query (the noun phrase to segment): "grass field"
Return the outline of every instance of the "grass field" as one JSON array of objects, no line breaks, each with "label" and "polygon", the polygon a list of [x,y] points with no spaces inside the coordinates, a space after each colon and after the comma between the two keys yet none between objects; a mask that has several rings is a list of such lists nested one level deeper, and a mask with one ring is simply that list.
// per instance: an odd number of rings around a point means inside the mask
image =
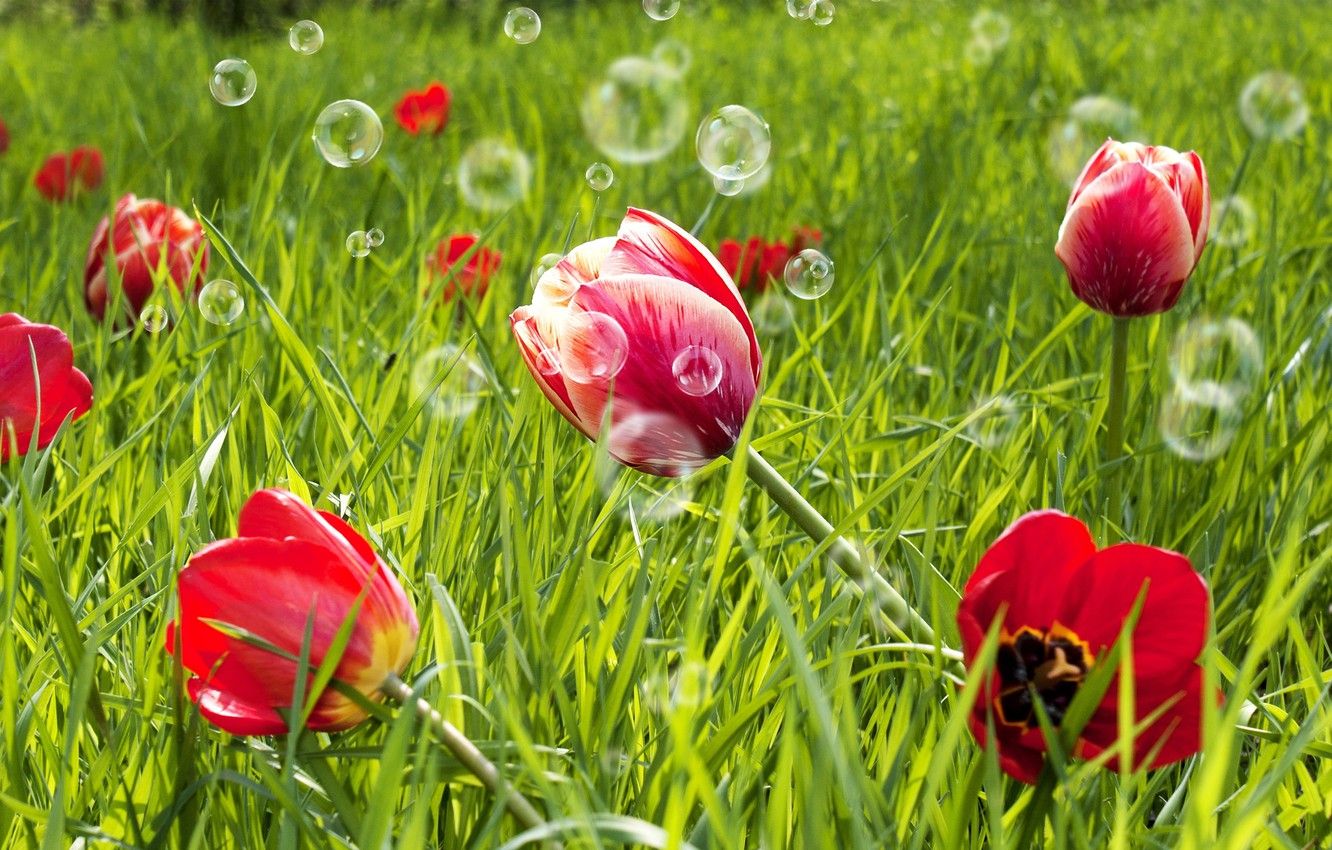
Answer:
[{"label": "grass field", "polygon": [[[943,655],[876,633],[870,607],[782,512],[724,458],[677,487],[685,510],[665,520],[626,511],[659,482],[614,467],[546,404],[520,360],[506,316],[530,297],[530,271],[542,255],[614,231],[627,206],[647,207],[698,231],[704,244],[818,226],[837,271],[833,290],[817,301],[790,300],[790,326],[760,328],[766,375],[748,437],[956,647],[958,593],[986,547],[1020,513],[1053,506],[1085,519],[1101,543],[1129,539],[1183,551],[1213,587],[1215,634],[1203,660],[1227,701],[1204,719],[1204,754],[1167,769],[1120,774],[1075,761],[1061,768],[1041,847],[1332,848],[1332,533],[1332,433],[1332,194],[1332,19],[1320,2],[1014,3],[1011,41],[988,62],[965,61],[970,3],[845,2],[827,28],[791,19],[776,1],[752,7],[696,3],[661,24],[626,2],[543,12],[541,37],[524,46],[503,37],[504,6],[454,13],[401,10],[317,14],[328,42],[312,57],[293,53],[282,30],[231,39],[149,18],[77,28],[18,22],[0,28],[0,112],[14,140],[0,162],[0,308],[67,329],[96,404],[51,447],[0,469],[0,847],[497,848],[520,831],[492,796],[402,713],[342,734],[233,739],[201,722],[162,643],[180,568],[204,543],[234,535],[238,507],[259,487],[284,487],[348,518],[399,571],[421,618],[421,643],[406,676],[548,814],[575,822],[565,846],[1018,848],[1038,791],[1007,778],[967,729],[966,699]],[[1110,323],[1074,299],[1052,249],[1069,190],[1049,161],[1049,136],[1074,99],[1099,92],[1132,104],[1144,139],[1203,154],[1217,199],[1238,191],[1258,213],[1253,237],[1240,247],[1209,246],[1178,307],[1131,328],[1124,522],[1107,518],[1101,465]],[[240,282],[248,303],[235,325],[218,327],[178,301],[171,332],[123,334],[83,309],[82,268],[94,225],[128,191],[197,209],[217,226],[270,297],[252,286],[215,241],[209,275]],[[648,52],[666,36],[690,48],[688,141],[653,165],[613,164],[616,182],[597,199],[582,174],[597,159],[577,115],[581,93],[616,56]],[[1261,344],[1256,383],[1225,452],[1202,463],[1178,455],[1158,427],[1176,332],[1199,316],[1247,322]],[[772,180],[754,195],[720,198],[693,158],[692,129],[706,111],[729,102],[748,105],[772,124]],[[464,148],[487,136],[507,140],[532,157],[528,198],[502,214],[468,209],[452,176]],[[442,236],[470,230],[504,257],[485,299],[435,307],[422,257]],[[364,99],[385,118],[385,147],[365,168],[330,169],[309,142],[316,113],[337,98]],[[1272,67],[1301,78],[1312,116],[1291,141],[1252,142],[1235,107],[1246,79]],[[413,379],[413,367],[446,343],[464,347],[486,379],[471,415],[445,416]],[[30,186],[42,157],[93,143],[106,155],[106,185],[73,204],[49,205]],[[440,138],[409,137],[391,123],[397,96],[439,78],[453,91],[453,118]],[[214,103],[205,82],[216,60],[244,56],[259,75],[256,97],[235,110]],[[343,246],[348,232],[382,227],[385,244],[358,261]],[[461,369],[443,378],[442,395],[461,389]]]}]

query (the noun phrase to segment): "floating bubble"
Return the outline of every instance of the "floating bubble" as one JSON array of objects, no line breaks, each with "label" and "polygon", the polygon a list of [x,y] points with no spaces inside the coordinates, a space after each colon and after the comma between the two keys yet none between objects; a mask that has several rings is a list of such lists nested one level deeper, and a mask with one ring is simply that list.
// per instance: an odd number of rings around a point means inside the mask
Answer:
[{"label": "floating bubble", "polygon": [[411,385],[415,398],[429,395],[426,408],[432,416],[454,420],[463,419],[476,410],[479,405],[493,396],[493,389],[484,369],[474,356],[451,343],[427,351],[414,365],[411,374]]},{"label": "floating bubble", "polygon": [[881,104],[884,115],[884,123],[887,128],[892,129],[900,127],[902,123],[903,117],[902,109],[900,104],[894,97],[887,96],[882,99]]},{"label": "floating bubble", "polygon": [[757,331],[767,335],[779,335],[790,329],[794,320],[793,312],[786,298],[778,291],[770,291],[761,295],[750,309],[751,318]]},{"label": "floating bubble", "polygon": [[554,268],[563,259],[563,255],[556,253],[545,253],[539,260],[532,272],[531,281],[534,287],[546,272]]},{"label": "floating bubble", "polygon": [[806,248],[788,260],[784,270],[784,280],[788,290],[797,297],[806,300],[817,299],[829,291],[834,281],[834,263],[818,249]]},{"label": "floating bubble", "polygon": [[[633,412],[610,425],[603,435],[595,460],[595,473],[600,490],[607,499],[619,496],[618,506],[639,521],[664,522],[683,513],[693,501],[694,484],[690,475],[697,467],[671,458],[675,456],[697,457],[703,453],[696,433],[688,424],[668,414],[653,412]],[[621,450],[631,446],[635,455],[650,455],[653,463],[664,475],[651,476],[626,468],[614,457],[617,446]]]},{"label": "floating bubble", "polygon": [[662,158],[676,147],[685,133],[689,116],[689,107],[679,68],[644,57],[631,56],[618,59],[609,66],[603,79],[589,87],[580,105],[580,115],[589,140],[602,152],[613,159],[628,163],[646,163]]},{"label": "floating bubble", "polygon": [[371,160],[379,150],[383,140],[383,125],[375,111],[359,100],[343,99],[326,106],[317,117],[312,135],[312,139],[324,160],[335,167],[346,168],[356,165],[362,165]]},{"label": "floating bubble", "polygon": [[582,384],[599,384],[609,381],[619,374],[627,359],[629,347],[627,335],[618,322],[609,315],[594,311],[572,314],[565,323],[559,343],[559,358],[567,379]]},{"label": "floating bubble", "polygon": [[201,314],[205,320],[215,325],[226,326],[235,322],[243,312],[245,304],[240,288],[233,282],[223,279],[216,279],[205,285],[199,293],[197,303]]},{"label": "floating bubble", "polygon": [[809,17],[816,26],[828,26],[833,22],[835,15],[835,6],[832,0],[815,0],[810,9]]},{"label": "floating bubble", "polygon": [[213,98],[222,105],[232,107],[243,105],[253,97],[257,86],[257,77],[249,63],[239,57],[220,60],[215,66],[209,79],[209,85]]},{"label": "floating bubble", "polygon": [[680,74],[687,72],[692,61],[692,54],[688,47],[675,39],[664,39],[656,45],[651,55],[652,59],[661,64],[674,69]]},{"label": "floating bubble", "polygon": [[1052,87],[1045,85],[1034,89],[1028,97],[1028,106],[1031,111],[1041,115],[1052,113],[1058,106],[1058,96]]},{"label": "floating bubble", "polygon": [[1158,426],[1167,447],[1176,455],[1195,462],[1212,460],[1225,452],[1233,441],[1243,420],[1242,410],[1238,401],[1222,391],[1204,402],[1175,390],[1165,397],[1160,408]]},{"label": "floating bubble", "polygon": [[1001,394],[982,402],[972,412],[975,417],[966,427],[967,434],[982,448],[991,449],[998,448],[1009,440],[1016,431],[1019,421],[1019,411],[1016,402],[1009,396]]},{"label": "floating bubble", "polygon": [[347,250],[353,257],[358,259],[363,258],[369,255],[372,247],[369,240],[368,234],[362,230],[357,230],[350,233],[345,240],[345,245]]},{"label": "floating bubble", "polygon": [[481,211],[490,212],[504,210],[522,201],[529,193],[532,177],[532,166],[526,154],[505,142],[492,138],[479,141],[471,145],[463,154],[458,167],[458,184],[464,199],[468,205]]},{"label": "floating bubble", "polygon": [[324,33],[321,27],[317,22],[310,20],[300,20],[289,29],[289,43],[292,49],[299,54],[308,55],[318,52],[322,48],[324,41]]},{"label": "floating bubble", "polygon": [[989,9],[981,9],[971,18],[970,27],[974,39],[982,42],[993,51],[1002,50],[1007,44],[1011,34],[1011,23],[1008,17],[1002,13]]},{"label": "floating bubble", "polygon": [[[751,177],[741,181],[741,187],[738,194],[745,196],[753,195],[767,185],[771,178],[773,169],[771,160],[769,160]],[[714,189],[720,181],[714,177]]]},{"label": "floating bubble", "polygon": [[595,162],[588,167],[585,172],[585,179],[589,188],[596,192],[602,192],[611,186],[614,180],[614,172],[608,164],[600,162]]},{"label": "floating bubble", "polygon": [[786,0],[786,7],[789,15],[796,20],[808,20],[812,16],[815,0]]},{"label": "floating bubble", "polygon": [[721,358],[711,349],[697,345],[690,345],[679,352],[674,359],[672,365],[672,372],[678,385],[683,392],[690,396],[701,397],[713,393],[718,387],[722,379],[724,370]]},{"label": "floating bubble", "polygon": [[1212,205],[1210,239],[1219,246],[1235,248],[1244,246],[1251,240],[1256,226],[1256,213],[1250,203],[1243,196],[1231,195]]},{"label": "floating bubble", "polygon": [[994,59],[997,50],[989,42],[974,36],[964,45],[963,58],[966,63],[974,67],[981,67],[988,66]]},{"label": "floating bubble", "polygon": [[541,21],[539,15],[532,9],[525,7],[515,7],[507,13],[504,22],[504,30],[507,36],[518,44],[530,44],[539,36],[541,29]]},{"label": "floating bubble", "polygon": [[642,0],[642,6],[646,14],[655,21],[665,21],[675,16],[680,6],[680,0]]},{"label": "floating bubble", "polygon": [[712,178],[714,189],[718,194],[727,197],[733,197],[741,194],[745,187],[745,180],[741,179],[730,179],[714,176]]},{"label": "floating bubble", "polygon": [[1065,120],[1057,122],[1049,134],[1049,152],[1052,169],[1063,182],[1072,185],[1080,174],[1087,160],[1109,137],[1125,142],[1135,140],[1139,135],[1137,110],[1123,102],[1103,95],[1091,95],[1079,99],[1070,108]]},{"label": "floating bubble", "polygon": [[155,334],[165,329],[169,323],[169,316],[165,308],[159,305],[149,305],[141,311],[139,318],[140,325],[146,332]]},{"label": "floating bubble", "polygon": [[1256,138],[1287,140],[1299,134],[1307,123],[1309,110],[1300,81],[1291,75],[1276,71],[1267,71],[1254,76],[1245,86],[1239,98],[1239,108],[1241,119],[1250,133]]},{"label": "floating bubble", "polygon": [[740,105],[728,105],[715,110],[700,123],[696,135],[696,150],[699,161],[707,171],[715,177],[727,180],[742,180],[755,174],[767,162],[771,149],[771,137],[769,125],[754,112]]},{"label": "floating bubble", "polygon": [[1262,375],[1262,349],[1257,337],[1249,325],[1238,319],[1229,318],[1222,320],[1196,319],[1181,327],[1175,337],[1171,350],[1170,369],[1176,393],[1185,400],[1205,405],[1223,405],[1227,400],[1238,405],[1253,391]]},{"label": "floating bubble", "polygon": [[377,248],[383,244],[385,237],[384,232],[379,228],[373,228],[366,232],[366,243],[372,248]]}]

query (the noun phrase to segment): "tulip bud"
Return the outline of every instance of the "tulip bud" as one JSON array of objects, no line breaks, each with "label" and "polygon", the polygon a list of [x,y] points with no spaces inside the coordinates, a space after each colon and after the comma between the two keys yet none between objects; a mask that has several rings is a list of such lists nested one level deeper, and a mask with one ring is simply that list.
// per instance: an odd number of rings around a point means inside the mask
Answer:
[{"label": "tulip bud", "polygon": [[201,288],[209,257],[209,247],[200,224],[182,210],[153,199],[138,199],[134,194],[127,194],[118,201],[113,217],[101,220],[92,238],[85,266],[85,302],[89,311],[99,320],[103,319],[108,299],[108,257],[112,261],[120,277],[127,316],[136,317],[152,295],[159,265],[165,263],[165,271],[179,292],[191,294]]}]

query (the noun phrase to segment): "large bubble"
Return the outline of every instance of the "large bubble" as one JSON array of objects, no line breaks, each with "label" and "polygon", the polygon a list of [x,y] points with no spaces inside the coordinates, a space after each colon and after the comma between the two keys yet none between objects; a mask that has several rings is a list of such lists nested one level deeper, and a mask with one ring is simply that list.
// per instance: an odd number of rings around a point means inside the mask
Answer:
[{"label": "large bubble", "polygon": [[1267,71],[1254,76],[1242,90],[1239,101],[1241,119],[1251,134],[1257,138],[1284,140],[1292,138],[1302,131],[1309,117],[1309,110],[1300,81],[1291,75],[1276,71]]},{"label": "large bubble", "polygon": [[1051,167],[1060,180],[1071,186],[1080,174],[1086,162],[1109,137],[1122,142],[1135,141],[1140,136],[1138,111],[1126,103],[1103,95],[1091,95],[1079,99],[1070,108],[1067,116],[1051,129],[1048,142]]},{"label": "large bubble", "polygon": [[249,63],[242,59],[228,58],[220,61],[215,65],[209,79],[210,92],[215,100],[222,105],[233,107],[243,105],[253,97],[257,86],[257,77]]},{"label": "large bubble", "polygon": [[503,210],[523,200],[530,190],[532,178],[532,166],[526,154],[502,141],[495,139],[484,139],[473,144],[464,152],[458,167],[458,185],[466,203],[476,209],[488,212]]},{"label": "large bubble", "polygon": [[680,72],[677,68],[645,57],[630,56],[620,58],[611,64],[602,79],[592,84],[585,93],[579,110],[588,139],[602,152],[613,159],[627,163],[645,163],[661,159],[676,147],[685,133],[689,116],[689,107]]},{"label": "large bubble", "polygon": [[714,177],[724,180],[743,180],[755,174],[767,163],[771,150],[771,135],[769,125],[754,112],[741,105],[728,105],[715,110],[702,120],[696,134],[696,149],[700,164]]},{"label": "large bubble", "polygon": [[345,99],[330,104],[322,110],[315,122],[312,138],[321,156],[331,165],[341,168],[364,164],[372,159],[380,149],[384,134],[382,123],[374,110],[361,101]]}]

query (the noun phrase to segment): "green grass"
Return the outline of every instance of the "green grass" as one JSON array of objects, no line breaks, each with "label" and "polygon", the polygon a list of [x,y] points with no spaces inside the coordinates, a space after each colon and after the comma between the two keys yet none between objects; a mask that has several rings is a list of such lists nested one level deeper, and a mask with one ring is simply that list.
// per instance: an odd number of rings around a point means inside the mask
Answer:
[{"label": "green grass", "polygon": [[[835,289],[818,302],[795,302],[792,328],[763,335],[767,384],[751,428],[754,444],[863,549],[954,646],[957,594],[985,547],[1021,512],[1055,506],[1085,518],[1103,543],[1124,537],[1186,552],[1214,588],[1216,634],[1204,660],[1229,701],[1207,717],[1206,755],[1171,769],[1125,776],[1071,764],[1051,806],[1050,847],[1326,848],[1332,840],[1332,681],[1329,464],[1332,104],[1332,21],[1317,2],[1044,3],[1012,8],[1013,41],[984,69],[961,62],[971,9],[955,3],[844,3],[827,29],[791,21],[774,1],[753,9],[685,1],[694,12],[657,25],[630,4],[545,13],[541,38],[520,48],[499,33],[504,6],[455,15],[416,11],[321,14],[328,44],[312,58],[293,54],[282,31],[232,41],[147,19],[74,30],[19,23],[0,30],[0,112],[15,140],[0,162],[0,308],[66,327],[96,388],[96,406],[48,451],[0,470],[0,847],[135,847],[495,847],[516,833],[500,806],[408,720],[286,742],[227,738],[199,721],[162,646],[178,569],[204,543],[233,534],[237,509],[255,488],[282,485],[322,505],[350,493],[350,519],[404,575],[424,626],[409,678],[545,809],[583,825],[569,846],[613,846],[618,838],[670,847],[1016,847],[1031,790],[1007,779],[966,730],[964,697],[934,655],[885,645],[862,602],[784,515],[722,460],[691,481],[688,511],[668,522],[630,521],[623,509],[629,475],[608,496],[596,451],[547,405],[522,367],[505,316],[529,295],[528,271],[542,254],[612,230],[630,203],[692,225],[714,197],[687,144],[651,167],[621,166],[599,205],[581,177],[595,159],[576,115],[580,94],[607,62],[672,36],[692,49],[691,116],[732,101],[752,106],[773,125],[775,173],[758,195],[720,200],[699,235],[707,242],[816,224],[838,269]],[[1032,111],[1028,98],[1046,86],[1060,105],[1098,91],[1133,103],[1147,139],[1202,153],[1218,200],[1236,186],[1258,209],[1257,234],[1243,249],[1209,248],[1179,307],[1132,327],[1124,487],[1133,507],[1123,528],[1103,518],[1101,452],[1110,323],[1074,300],[1051,250],[1068,191],[1047,165],[1045,142],[1055,115]],[[83,310],[80,272],[94,224],[126,190],[198,208],[217,223],[273,300],[247,286],[244,318],[224,330],[183,304],[175,331],[122,337]],[[1261,380],[1228,452],[1204,464],[1171,453],[1156,426],[1175,331],[1199,315],[1242,318],[1262,340]],[[362,98],[387,117],[399,92],[437,77],[454,90],[454,118],[442,139],[411,139],[389,125],[381,154],[366,168],[337,171],[320,162],[308,138],[317,110],[338,97]],[[530,153],[536,173],[529,199],[503,216],[470,212],[445,180],[470,141],[504,137]],[[505,256],[488,297],[460,312],[423,303],[423,253],[443,235],[473,230]],[[1313,116],[1305,133],[1285,144],[1251,143],[1234,106],[1246,78],[1272,66],[1302,77]],[[412,365],[445,342],[469,347],[494,387],[469,418],[433,418],[411,382]],[[105,188],[75,205],[49,206],[28,185],[42,156],[83,142],[102,146],[109,166]],[[207,70],[229,54],[247,57],[260,77],[253,102],[225,110],[207,96]],[[1014,402],[1012,433],[984,447],[962,423],[981,401],[999,394]],[[388,238],[367,260],[353,261],[342,246],[348,231],[374,225]],[[1247,734],[1234,729],[1244,699],[1262,706]],[[209,275],[243,280],[216,248]]]}]

